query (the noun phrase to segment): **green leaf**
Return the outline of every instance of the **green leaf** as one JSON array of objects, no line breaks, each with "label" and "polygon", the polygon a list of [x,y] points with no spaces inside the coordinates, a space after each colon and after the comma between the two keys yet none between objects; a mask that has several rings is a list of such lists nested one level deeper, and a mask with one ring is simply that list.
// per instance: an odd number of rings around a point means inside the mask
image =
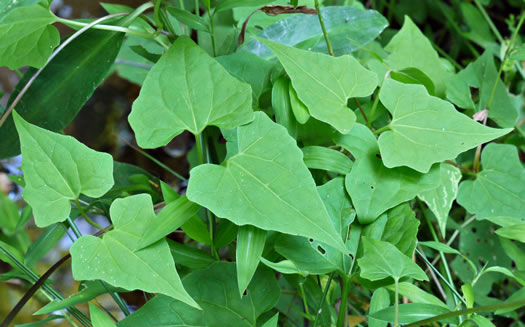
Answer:
[{"label": "green leaf", "polygon": [[192,269],[200,269],[205,268],[215,262],[216,260],[207,253],[203,251],[193,247],[189,245],[184,245],[169,239],[167,239],[168,244],[170,248],[171,253],[174,260],[177,264],[188,267]]},{"label": "green leaf", "polygon": [[522,44],[522,45],[512,50],[510,55],[509,58],[509,59],[514,60],[525,61],[525,44]]},{"label": "green leaf", "polygon": [[457,202],[470,212],[476,214],[478,220],[489,219],[495,219],[499,218],[511,224],[523,223],[523,209],[525,206],[525,169],[520,161],[517,149],[514,145],[490,144],[483,149],[481,156],[481,162],[483,169],[477,176],[475,180],[464,181],[460,184]]},{"label": "green leaf", "polygon": [[[438,315],[451,312],[450,309],[440,306],[430,304],[418,303],[399,304],[399,318],[398,322],[401,324],[408,324],[434,317]],[[388,322],[394,322],[394,314],[395,308],[392,306],[370,315],[373,318]],[[452,324],[457,324],[457,320],[456,316],[451,318],[446,318],[441,321]]]},{"label": "green leaf", "polygon": [[171,298],[164,296],[158,296],[147,302],[144,306],[128,317],[118,323],[118,327],[129,327],[133,326],[150,327],[172,326],[209,327],[224,327],[225,325],[233,327],[256,327],[257,318],[263,313],[271,309],[276,305],[280,295],[280,291],[274,275],[271,270],[260,266],[249,286],[245,296],[239,298],[235,263],[218,262],[207,268],[194,271],[187,275],[183,280],[184,285],[193,298],[200,304],[203,310],[199,311]]},{"label": "green leaf", "polygon": [[[488,117],[492,119],[501,127],[513,127],[518,117],[518,112],[514,106],[512,98],[503,82],[499,79],[497,69],[494,62],[493,56],[490,51],[486,51],[477,60],[471,63],[448,81],[450,86],[447,90],[447,98],[461,108],[474,110],[476,112],[486,109],[491,97],[493,96],[488,113]],[[471,88],[477,88],[479,94],[477,103],[475,102],[474,97],[471,93]]]},{"label": "green leaf", "polygon": [[266,239],[266,231],[249,225],[238,227],[236,254],[236,267],[239,293],[241,297],[248,286],[257,269],[260,259],[259,259],[263,252]]},{"label": "green leaf", "polygon": [[78,304],[85,303],[103,294],[108,293],[108,291],[119,292],[125,292],[126,290],[118,288],[113,287],[110,285],[105,285],[100,281],[87,281],[81,284],[82,289],[78,292],[74,294],[69,297],[59,301],[55,300],[49,303],[34,313],[32,315],[39,315],[46,314],[72,307]]},{"label": "green leaf", "polygon": [[290,99],[289,89],[290,81],[286,76],[282,76],[274,82],[272,89],[271,98],[273,111],[275,116],[275,121],[279,124],[287,128],[289,135],[296,138],[297,134],[297,123],[294,117],[292,112]]},{"label": "green leaf", "polygon": [[168,203],[152,220],[143,233],[143,235],[136,248],[142,249],[154,243],[163,238],[185,224],[188,220],[196,215],[200,208],[200,206],[189,201],[186,196],[183,196],[178,199],[173,201],[167,202]]},{"label": "green leaf", "polygon": [[434,189],[425,191],[418,194],[418,197],[425,202],[436,218],[441,231],[441,235],[445,236],[447,219],[453,202],[456,198],[458,193],[458,185],[462,177],[461,171],[456,167],[450,164],[442,163],[440,165],[440,184]]},{"label": "green leaf", "polygon": [[289,260],[283,260],[279,262],[272,262],[267,260],[262,257],[261,256],[260,260],[262,263],[273,270],[282,274],[298,274],[304,276],[308,273],[302,271],[297,267],[293,261]]},{"label": "green leaf", "polygon": [[386,308],[390,305],[390,296],[388,291],[384,288],[380,288],[375,290],[370,301],[368,324],[369,327],[386,327],[388,322],[384,322],[371,317],[369,316],[372,314]]},{"label": "green leaf", "polygon": [[461,255],[461,253],[457,250],[444,243],[433,241],[428,241],[424,242],[417,242],[421,245],[429,247],[433,249],[444,253],[451,254]]},{"label": "green leaf", "polygon": [[428,174],[422,174],[405,167],[401,167],[392,169],[385,167],[379,156],[379,149],[375,137],[369,129],[363,125],[357,123],[346,136],[335,136],[336,143],[349,150],[356,159],[351,171],[346,177],[345,182],[346,188],[356,209],[359,221],[363,224],[371,223],[385,211],[413,198],[418,194],[424,191],[435,188],[439,182],[439,170],[437,165]]},{"label": "green leaf", "polygon": [[[408,298],[411,302],[418,303],[429,304],[439,306],[448,309],[447,305],[440,300],[440,299],[433,295],[424,291],[415,285],[411,283],[407,282],[399,282],[398,285],[398,291],[400,295]],[[395,285],[390,285],[386,287],[391,291],[395,293]]]},{"label": "green leaf", "polygon": [[249,224],[262,229],[314,238],[333,246],[344,252],[346,249],[331,223],[327,212],[315,188],[315,184],[309,171],[302,161],[302,154],[294,139],[289,136],[285,128],[272,122],[264,113],[257,112],[254,122],[237,128],[237,154],[231,157],[221,166],[207,164],[198,166],[191,170],[187,193],[189,199],[209,209],[219,217],[228,219],[238,225]]},{"label": "green leaf", "polygon": [[151,197],[145,194],[115,200],[110,209],[111,218],[115,229],[104,234],[101,239],[93,236],[83,236],[74,243],[71,249],[73,277],[77,280],[90,280],[101,279],[112,285],[130,290],[137,289],[152,293],[161,293],[182,301],[194,307],[199,308],[198,304],[191,298],[183,287],[170,254],[168,245],[165,240],[159,241],[144,249],[137,249],[138,244],[151,221],[155,219]]},{"label": "green leaf", "polygon": [[456,111],[453,105],[448,102],[429,95],[423,86],[404,84],[387,78],[380,93],[380,100],[393,116],[388,130],[379,136],[378,142],[384,164],[389,168],[401,166],[407,166],[421,172],[428,172],[432,164],[449,159],[453,159],[459,154],[477,146],[495,139],[508,133],[513,129],[496,129],[487,127]]},{"label": "green leaf", "polygon": [[418,228],[420,224],[419,220],[415,216],[414,212],[406,202],[388,211],[387,214],[388,219],[385,226],[384,230],[380,239],[394,245],[405,255],[411,257],[414,253],[417,242],[417,238]]},{"label": "green leaf", "polygon": [[35,264],[39,261],[62,239],[65,234],[65,228],[60,224],[56,224],[46,227],[45,229],[38,239],[31,244],[25,255],[24,261],[27,266],[32,268]]},{"label": "green leaf", "polygon": [[90,317],[93,327],[114,327],[116,326],[115,322],[100,309],[98,307],[91,303],[89,303],[89,307]]},{"label": "green leaf", "polygon": [[[355,7],[345,6],[321,7],[322,17],[336,56],[345,55],[363,47],[378,36],[388,25],[388,20],[375,10],[363,10]],[[310,49],[315,52],[328,53],[322,30],[317,15],[296,15],[279,21],[265,28],[258,36],[284,45],[295,46],[305,49]],[[243,49],[254,53],[262,58],[269,59],[273,56],[273,52],[257,40],[250,40]]]},{"label": "green leaf", "polygon": [[60,36],[57,29],[50,24],[56,22],[56,16],[47,8],[36,4],[31,6],[20,7],[15,10],[11,10],[4,16],[0,20],[0,66],[5,66],[13,70],[23,66],[30,66],[38,68],[43,67],[53,50],[60,42]]},{"label": "green leaf", "polygon": [[51,315],[46,318],[35,322],[23,324],[18,324],[14,326],[17,327],[34,327],[41,326],[48,323],[48,322],[59,319],[64,319],[64,316],[58,315]]},{"label": "green leaf", "polygon": [[23,197],[33,209],[36,224],[40,227],[45,227],[54,223],[64,221],[71,211],[70,200],[78,199],[81,193],[91,197],[102,197],[113,185],[113,161],[111,155],[104,153],[100,153],[90,149],[72,137],[54,133],[26,122],[19,114],[13,111],[16,127],[20,136],[20,140],[23,157],[22,164],[22,169],[24,173],[26,186],[23,192]]},{"label": "green leaf", "polygon": [[40,0],[5,0],[7,1],[2,1],[0,4],[0,17],[4,17],[7,13],[16,9],[33,5],[37,4],[42,1]]},{"label": "green leaf", "polygon": [[407,15],[405,16],[403,25],[401,29],[391,40],[384,49],[390,53],[385,62],[392,68],[399,71],[408,68],[414,68],[418,69],[428,76],[433,82],[437,96],[443,96],[447,87],[446,83],[451,74],[447,70],[430,42]]},{"label": "green leaf", "polygon": [[168,7],[168,12],[172,15],[181,23],[188,26],[192,29],[207,32],[211,31],[208,22],[199,16],[193,14],[185,10],[173,7]]},{"label": "green leaf", "polygon": [[[46,66],[16,106],[16,110],[24,119],[33,124],[55,132],[62,131],[73,119],[91,96],[95,90],[108,75],[124,38],[124,33],[95,30],[88,30],[69,44]],[[19,136],[16,130],[12,116],[9,116],[0,130],[0,159],[20,154]],[[12,103],[21,90],[35,73],[36,69],[29,69],[24,75],[9,98],[8,105]]]},{"label": "green leaf", "polygon": [[274,1],[275,0],[221,0],[223,1],[219,1],[215,9],[215,12],[218,12],[241,7],[249,7],[256,6],[261,7]]},{"label": "green leaf", "polygon": [[297,93],[293,87],[291,83],[290,83],[289,87],[290,105],[293,113],[296,119],[300,124],[304,124],[309,120],[310,116],[310,114],[307,107],[301,101],[298,97]]},{"label": "green leaf", "polygon": [[377,85],[377,78],[376,74],[364,68],[356,59],[349,55],[338,57],[333,57],[323,54],[302,50],[287,46],[264,39],[258,38],[261,42],[271,49],[276,55],[291,79],[293,87],[302,103],[307,107],[310,115],[319,120],[328,123],[344,134],[348,132],[356,120],[356,116],[347,106],[348,99],[352,97],[362,97],[370,95],[375,89]]},{"label": "green leaf", "polygon": [[513,225],[501,228],[495,231],[497,235],[513,240],[516,240],[520,242],[525,243],[525,224],[516,224],[518,225]]},{"label": "green leaf", "polygon": [[274,315],[261,326],[262,327],[278,327],[278,324],[279,312],[278,312]]},{"label": "green leaf", "polygon": [[153,148],[165,145],[186,129],[196,135],[201,133],[207,125],[213,125],[221,128],[230,129],[249,122],[253,119],[253,112],[251,106],[251,90],[250,86],[235,79],[219,63],[209,56],[188,37],[179,37],[155,65],[148,75],[144,83],[139,96],[133,105],[132,111],[128,119],[136,135],[138,144],[144,148]]},{"label": "green leaf", "polygon": [[18,208],[16,204],[6,195],[0,189],[0,227],[3,232],[7,235],[12,235],[16,230],[19,219],[20,221],[20,216],[18,212]]},{"label": "green leaf", "polygon": [[[363,236],[362,240],[364,247],[364,256],[357,260],[361,271],[361,277],[374,281],[390,277],[398,280],[403,277],[408,277],[420,280],[428,280],[423,270],[407,256],[400,251],[393,245],[387,242],[371,239]],[[373,316],[377,318],[375,314]]]},{"label": "green leaf", "polygon": [[265,60],[247,51],[239,51],[229,55],[217,57],[216,60],[232,75],[241,81],[250,84],[254,101],[254,106],[258,107],[259,99],[264,92],[271,90],[271,73],[274,66],[274,63]]},{"label": "green leaf", "polygon": [[424,86],[430,95],[435,96],[435,88],[433,83],[431,79],[424,73],[420,70],[414,67],[410,67],[397,71],[391,71],[389,76],[393,79],[400,82],[407,84],[420,84]]},{"label": "green leaf", "polygon": [[324,147],[316,146],[309,146],[301,149],[303,152],[304,157],[303,159],[307,167],[311,169],[320,169],[334,172],[340,174],[345,175],[349,173],[352,167],[352,162],[347,156],[340,152],[336,150]]}]

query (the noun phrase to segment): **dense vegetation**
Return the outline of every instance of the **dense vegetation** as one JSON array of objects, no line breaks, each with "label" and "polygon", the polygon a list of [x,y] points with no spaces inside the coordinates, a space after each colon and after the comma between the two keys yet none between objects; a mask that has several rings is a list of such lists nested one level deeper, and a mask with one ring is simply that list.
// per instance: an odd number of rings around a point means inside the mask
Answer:
[{"label": "dense vegetation", "polygon": [[[458,0],[280,1],[255,0],[151,1],[134,8],[101,2],[108,15],[99,18],[69,20],[50,11],[50,0],[7,0],[0,2],[0,65],[20,73],[21,79],[0,114],[0,159],[21,155],[23,175],[8,177],[23,189],[23,202],[0,190],[0,259],[10,267],[1,276],[4,285],[18,285],[25,292],[0,325],[8,327],[31,297],[48,298],[27,327],[48,324],[103,327],[205,326],[209,327],[344,326],[523,326],[525,295],[525,169],[522,162],[525,146],[525,48],[524,41],[525,1]],[[113,73],[141,87],[127,120],[138,146],[129,145],[173,175],[169,180],[90,148],[63,132],[99,86]],[[145,150],[165,147],[185,133],[195,141],[186,157],[191,170],[177,172]],[[72,277],[81,284],[75,294],[61,294],[57,288],[62,281],[51,276],[59,268],[70,264]],[[36,265],[66,236],[74,243],[66,256],[44,269]],[[144,295],[145,304],[129,305],[128,292]],[[87,221],[97,231],[90,236],[77,225]],[[61,38],[56,26],[71,27],[72,33]],[[32,239],[26,229],[34,224],[42,231]],[[111,306],[99,299],[111,296]]]}]

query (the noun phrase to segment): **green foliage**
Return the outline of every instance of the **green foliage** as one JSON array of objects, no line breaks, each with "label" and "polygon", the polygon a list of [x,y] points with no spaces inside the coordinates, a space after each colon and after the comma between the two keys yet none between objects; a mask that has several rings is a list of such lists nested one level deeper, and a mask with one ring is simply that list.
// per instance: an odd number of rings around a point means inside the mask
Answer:
[{"label": "green foliage", "polygon": [[[29,289],[20,304],[34,296],[51,300],[33,314],[46,316],[26,326],[44,325],[58,319],[83,327],[132,326],[258,327],[429,326],[520,326],[525,304],[525,232],[524,103],[525,72],[523,68],[525,8],[521,2],[459,1],[258,1],[252,0],[152,1],[135,8],[113,4],[102,4],[110,16],[60,40],[56,23],[79,29],[88,25],[90,20],[68,20],[51,12],[49,0],[4,0],[0,5],[0,64],[22,75],[0,118],[0,159],[22,154],[21,175],[8,177],[23,188],[21,202],[0,178],[0,259],[10,267],[0,280],[22,279],[19,288]],[[138,150],[182,181],[176,185],[161,174],[113,160],[111,154],[94,151],[65,133],[76,132],[67,127],[94,92],[112,71],[141,89],[127,118],[140,148],[163,148],[151,154]],[[152,155],[173,151],[164,147],[188,138],[188,171],[176,172]],[[71,255],[72,278],[81,283],[78,290],[65,299],[59,292],[62,280],[46,281]],[[73,243],[67,255],[47,271],[43,262],[66,235]],[[129,313],[134,296],[120,297],[129,291],[147,299]],[[10,325],[22,305],[16,305],[0,326]],[[100,230],[96,233],[81,231],[81,220]],[[106,302],[109,295],[124,315],[114,311]],[[32,216],[41,233],[28,232]],[[88,129],[97,122],[83,120]]]}]

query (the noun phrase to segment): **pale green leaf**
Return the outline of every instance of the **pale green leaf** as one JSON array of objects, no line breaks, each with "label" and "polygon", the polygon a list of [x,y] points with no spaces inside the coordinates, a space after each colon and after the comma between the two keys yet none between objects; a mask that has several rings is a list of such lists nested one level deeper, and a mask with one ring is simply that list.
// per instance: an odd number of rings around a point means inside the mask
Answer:
[{"label": "pale green leaf", "polygon": [[[418,303],[399,304],[399,318],[398,322],[401,324],[408,324],[434,317],[441,314],[450,313],[450,309],[444,307],[431,304]],[[393,323],[394,322],[395,308],[396,307],[392,306],[370,315],[373,318]],[[449,318],[445,318],[441,321],[451,324],[457,325],[457,317],[453,317]]]},{"label": "pale green leaf", "polygon": [[389,168],[401,166],[407,166],[421,172],[428,172],[432,164],[449,159],[451,160],[461,153],[509,133],[513,129],[496,129],[485,126],[456,111],[453,105],[448,102],[429,95],[424,87],[420,85],[403,84],[388,78],[384,84],[380,94],[380,100],[392,115],[392,120],[389,125],[389,130],[380,135],[378,142],[384,164]]},{"label": "pale green leaf", "polygon": [[275,115],[275,121],[279,124],[287,128],[289,135],[296,138],[297,134],[297,123],[295,119],[291,108],[291,104],[289,90],[290,81],[286,76],[282,76],[274,82],[272,89],[271,98],[273,111]]},{"label": "pale green leaf", "polygon": [[260,327],[277,327],[278,325],[279,312],[278,312],[273,316]]},{"label": "pale green leaf", "polygon": [[496,234],[503,237],[525,243],[525,224],[515,224],[517,225],[513,225],[501,228],[497,230],[496,229]]},{"label": "pale green leaf", "polygon": [[138,144],[144,148],[153,148],[165,145],[185,130],[199,135],[208,124],[228,129],[250,122],[253,118],[251,87],[247,84],[240,82],[229,74],[216,60],[210,57],[190,39],[184,36],[179,37],[155,65],[146,78],[138,98],[133,105],[132,111],[128,119],[136,135]]},{"label": "pale green leaf", "polygon": [[89,303],[89,307],[90,317],[93,327],[114,327],[116,326],[115,322],[100,309],[92,303]]},{"label": "pale green leaf", "polygon": [[423,270],[407,256],[401,252],[393,245],[387,242],[371,239],[364,236],[362,239],[364,247],[364,256],[357,260],[361,271],[361,277],[374,281],[390,277],[394,278],[394,280],[398,280],[403,277],[408,277],[420,280],[428,280]]},{"label": "pale green leaf", "polygon": [[42,67],[47,61],[53,50],[60,43],[60,37],[57,29],[50,24],[55,22],[56,18],[48,8],[36,4],[30,6],[18,8],[14,10],[9,11],[6,16],[0,18],[0,66],[6,66],[13,70],[23,66],[30,66],[38,68]]},{"label": "pale green leaf", "polygon": [[0,3],[0,17],[4,16],[9,12],[20,8],[29,6],[34,5],[42,1],[40,0],[5,0],[1,2]]},{"label": "pale green leaf", "polygon": [[[413,284],[409,282],[399,282],[398,285],[398,291],[401,296],[405,296],[411,301],[415,303],[419,303],[430,304],[443,307],[448,309],[447,305],[442,301],[438,298],[432,294],[428,293],[424,291],[420,288]],[[393,284],[386,287],[391,291],[395,293],[395,285]]]},{"label": "pale green leaf", "polygon": [[208,164],[198,166],[191,170],[187,193],[189,199],[211,210],[219,217],[228,219],[238,225],[249,224],[262,229],[313,238],[333,246],[344,252],[346,249],[335,229],[330,222],[329,216],[316,190],[314,181],[307,168],[302,161],[302,152],[297,146],[295,140],[289,136],[285,128],[271,121],[264,113],[258,112],[254,122],[237,128],[237,154],[231,157],[221,166]]},{"label": "pale green leaf", "polygon": [[303,152],[304,157],[303,159],[307,167],[311,169],[320,169],[334,172],[340,174],[345,175],[349,173],[352,167],[352,161],[344,154],[336,150],[324,147],[318,146],[309,146],[301,149]]},{"label": "pale green leaf", "polygon": [[114,229],[104,234],[101,239],[93,236],[83,236],[74,243],[71,249],[73,277],[77,280],[92,280],[99,279],[107,282],[112,285],[130,290],[140,289],[146,292],[164,294],[180,300],[198,309],[198,304],[188,295],[181,282],[172,259],[168,245],[165,240],[159,241],[144,249],[137,249],[137,245],[150,224],[155,218],[151,197],[145,193],[115,200],[111,206],[110,213]]},{"label": "pale green leaf", "polygon": [[[491,96],[492,98],[487,116],[492,119],[501,127],[513,127],[518,117],[518,112],[514,106],[512,98],[503,82],[499,77],[492,53],[486,51],[477,60],[471,63],[448,81],[450,86],[447,90],[446,95],[448,99],[461,108],[473,110],[477,112],[487,109]],[[475,102],[474,97],[471,93],[471,88],[475,88],[479,89],[476,96],[479,100]]]},{"label": "pale green leaf", "polygon": [[0,229],[7,235],[12,235],[16,230],[17,225],[20,218],[17,205],[5,194],[0,189]]},{"label": "pale green leaf", "polygon": [[273,270],[282,274],[295,274],[306,275],[307,273],[300,270],[298,268],[293,261],[289,260],[283,260],[279,262],[272,262],[267,260],[262,257],[261,256],[260,260],[263,264],[267,266]]},{"label": "pale green leaf", "polygon": [[457,202],[470,212],[476,214],[478,219],[494,219],[498,218],[509,221],[510,224],[515,224],[522,223],[525,216],[524,210],[525,206],[525,169],[520,161],[517,149],[514,145],[490,144],[483,149],[481,156],[481,162],[483,169],[477,176],[476,180],[471,180],[465,181],[460,184]]},{"label": "pale green leaf", "polygon": [[280,295],[280,291],[273,272],[265,267],[259,267],[243,298],[239,297],[238,288],[236,280],[235,263],[218,262],[205,269],[196,270],[184,277],[183,282],[185,287],[191,295],[201,306],[203,310],[199,311],[171,298],[162,295],[158,296],[147,302],[144,306],[128,317],[118,323],[118,327],[158,327],[175,326],[180,327],[256,327],[257,318],[263,313],[271,309],[276,305]]},{"label": "pale green leaf", "polygon": [[302,103],[297,94],[297,93],[290,82],[289,88],[290,104],[291,108],[296,120],[301,124],[305,124],[309,119],[310,118],[310,114],[307,107]]},{"label": "pale green leaf", "polygon": [[364,68],[356,59],[349,55],[338,57],[333,57],[323,54],[298,49],[263,39],[258,39],[275,53],[292,81],[293,87],[302,103],[307,107],[310,115],[319,120],[328,123],[344,134],[348,132],[356,120],[355,114],[347,106],[348,99],[352,97],[362,97],[370,95],[375,89],[377,85],[377,78],[376,74]]},{"label": "pale green leaf", "polygon": [[41,228],[57,222],[64,221],[71,212],[70,200],[78,199],[81,194],[96,198],[105,194],[114,185],[113,174],[113,160],[110,154],[100,153],[90,149],[70,136],[60,135],[28,123],[14,111],[13,116],[20,139],[22,155],[22,169],[24,173],[26,186],[23,192],[23,197],[33,209],[36,224]]},{"label": "pale green leaf", "polygon": [[461,253],[457,250],[444,243],[433,241],[428,241],[424,242],[419,242],[420,245],[426,246],[438,251],[449,254],[454,254],[461,255]]},{"label": "pale green leaf", "polygon": [[351,171],[346,177],[345,182],[346,188],[356,209],[359,221],[363,224],[369,224],[387,210],[413,198],[418,194],[424,191],[435,188],[439,182],[439,167],[435,166],[428,174],[422,174],[406,167],[390,168],[385,167],[379,156],[379,149],[374,136],[368,128],[360,124],[356,124],[348,135],[335,137],[337,144],[342,146],[349,150],[356,159]]},{"label": "pale green leaf", "polygon": [[429,41],[408,16],[405,16],[403,25],[401,29],[391,40],[384,49],[390,53],[385,62],[392,68],[396,70],[400,70],[411,67],[419,69],[429,77],[433,82],[435,86],[435,91],[438,96],[444,96],[446,88],[446,80],[452,75],[441,62],[441,60]]},{"label": "pale green leaf", "polygon": [[456,167],[450,164],[441,163],[440,166],[440,184],[434,189],[422,192],[418,194],[418,197],[425,202],[436,218],[441,231],[441,235],[445,236],[447,219],[453,202],[456,198],[458,193],[458,186],[462,176],[461,171]]},{"label": "pale green leaf", "polygon": [[263,252],[266,239],[267,231],[248,225],[238,227],[236,254],[236,267],[239,292],[241,297],[248,286],[258,266],[260,259],[259,259]]},{"label": "pale green leaf", "polygon": [[[388,291],[384,288],[380,288],[375,290],[370,301],[369,315],[386,308],[390,305],[390,296]],[[387,327],[387,322],[375,319],[369,316],[368,323],[368,327]]]},{"label": "pale green leaf", "polygon": [[417,238],[418,228],[420,224],[419,220],[415,218],[415,213],[406,202],[392,209],[387,212],[388,219],[385,225],[381,240],[395,245],[401,252],[410,257],[413,255],[417,242]]}]

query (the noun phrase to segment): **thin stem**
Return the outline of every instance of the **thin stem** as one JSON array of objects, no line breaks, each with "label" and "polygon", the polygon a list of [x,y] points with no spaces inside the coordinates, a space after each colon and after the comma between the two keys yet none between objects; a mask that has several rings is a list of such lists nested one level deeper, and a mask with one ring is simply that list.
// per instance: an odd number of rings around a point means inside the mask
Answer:
[{"label": "thin stem", "polygon": [[354,100],[358,107],[361,113],[367,124],[368,126],[369,122],[368,118],[365,112],[362,107],[357,98],[354,98]]},{"label": "thin stem", "polygon": [[434,41],[430,40],[433,46],[439,54],[451,62],[458,70],[462,70],[464,68],[460,64],[445,51],[438,46]]},{"label": "thin stem", "polygon": [[325,287],[323,293],[319,307],[316,313],[315,319],[314,322],[313,327],[317,327],[317,326],[322,309],[323,306],[332,281],[333,280],[334,272],[332,272],[329,274],[329,278]]},{"label": "thin stem", "polygon": [[465,306],[466,306],[466,302],[460,294],[456,291],[454,286],[450,284],[440,272],[430,263],[426,257],[423,252],[418,249],[414,250],[419,254],[422,259],[423,259],[430,269],[432,269],[454,294],[456,296],[462,301]]},{"label": "thin stem", "polygon": [[474,0],[475,3],[482,15],[500,43],[504,44],[504,40],[502,36],[497,28],[494,24],[486,11],[479,1],[480,0]]},{"label": "thin stem", "polygon": [[80,203],[78,199],[75,199],[75,204],[80,212],[81,215],[84,219],[87,222],[92,226],[100,230],[104,230],[104,227],[103,227],[88,217],[84,209]]},{"label": "thin stem", "polygon": [[373,103],[369,116],[368,127],[372,129],[373,128],[371,124],[371,123],[374,118],[375,112],[376,112],[379,101],[379,96],[380,94],[385,81],[389,76],[391,69],[388,69],[382,81],[376,96]]},{"label": "thin stem", "polygon": [[119,136],[120,139],[122,140],[130,147],[152,161],[156,164],[170,173],[177,178],[183,181],[187,182],[189,180],[169,167],[146,152],[139,148],[133,145],[123,138]]},{"label": "thin stem", "polygon": [[161,21],[160,14],[160,9],[162,2],[162,0],[154,0],[154,14],[155,24],[159,31],[163,29],[162,19]]},{"label": "thin stem", "polygon": [[399,283],[399,279],[397,278],[395,278],[395,308],[394,323],[394,327],[398,327],[399,325]]},{"label": "thin stem", "polygon": [[304,291],[303,282],[299,282],[299,288],[302,300],[303,300],[303,304],[305,311],[305,313],[308,319],[310,319],[311,315],[309,312],[309,310],[306,296]]},{"label": "thin stem", "polygon": [[99,23],[112,18],[127,15],[127,13],[115,13],[117,14],[108,15],[100,18],[90,23],[77,31],[73,34],[56,49],[51,55],[44,66],[37,70],[35,74],[31,78],[24,86],[15,99],[1,118],[0,121],[0,128],[2,126],[14,108],[18,103],[26,92],[43,70],[56,56],[59,53],[69,44],[75,39],[88,30]]},{"label": "thin stem", "polygon": [[490,312],[509,308],[513,308],[517,309],[521,307],[525,306],[525,300],[519,300],[521,301],[510,302],[499,304],[490,305],[462,310],[450,312],[422,320],[406,325],[405,327],[430,326],[435,322],[454,317],[464,315],[468,315],[473,313]]},{"label": "thin stem", "polygon": [[342,278],[343,288],[342,295],[339,312],[337,322],[337,327],[344,327],[346,322],[347,316],[347,301],[350,289],[351,279],[346,276],[343,275]]},{"label": "thin stem", "polygon": [[373,133],[374,135],[378,135],[383,132],[387,130],[391,129],[390,125],[385,125],[387,126],[382,126],[384,127],[380,128]]},{"label": "thin stem", "polygon": [[328,33],[327,33],[326,29],[321,12],[319,2],[319,0],[315,0],[315,9],[316,9],[319,20],[323,34],[327,47],[328,51],[331,56],[334,56],[334,52],[330,41],[328,37]]},{"label": "thin stem", "polygon": [[[154,35],[149,33],[142,32],[132,29],[126,27],[111,25],[107,25],[97,24],[92,26],[93,29],[120,32],[140,36],[144,38],[150,39],[154,39]],[[70,25],[82,27],[88,26],[91,23],[78,22],[78,21],[57,17],[57,21],[66,25]]]}]

